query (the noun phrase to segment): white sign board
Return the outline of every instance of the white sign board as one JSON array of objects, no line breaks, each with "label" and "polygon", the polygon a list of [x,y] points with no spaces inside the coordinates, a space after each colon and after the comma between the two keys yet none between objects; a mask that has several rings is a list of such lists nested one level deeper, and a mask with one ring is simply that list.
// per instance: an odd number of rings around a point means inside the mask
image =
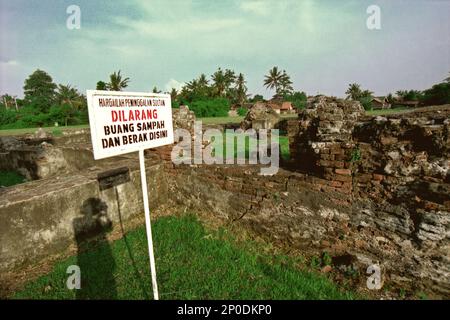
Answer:
[{"label": "white sign board", "polygon": [[87,96],[90,126],[93,149],[95,159],[100,159],[160,146],[164,145],[173,144],[174,140],[173,134],[172,111],[170,94],[162,94],[107,91],[91,90],[87,90]]}]

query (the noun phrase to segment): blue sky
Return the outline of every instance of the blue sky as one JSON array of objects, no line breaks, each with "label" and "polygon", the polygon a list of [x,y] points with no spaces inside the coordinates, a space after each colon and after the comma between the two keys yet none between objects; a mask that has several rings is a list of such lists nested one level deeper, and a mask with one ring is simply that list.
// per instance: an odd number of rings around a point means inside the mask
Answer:
[{"label": "blue sky", "polygon": [[[0,0],[0,94],[7,93],[22,96],[24,79],[38,68],[47,71],[57,83],[70,84],[82,91],[95,88],[96,81],[107,80],[110,73],[119,69],[131,79],[128,91],[150,91],[155,85],[164,90],[190,80],[202,73],[209,75],[220,66],[244,73],[251,94],[260,93],[269,98],[272,93],[263,87],[263,76],[274,65],[286,70],[294,82],[294,88],[312,94],[320,93],[342,97],[349,83],[356,82],[380,95],[402,89],[425,89],[447,77],[450,70],[450,0],[428,0],[344,1],[328,0],[262,1],[138,0],[119,1],[69,0]],[[367,7],[376,3],[381,9],[381,30],[370,30],[366,27]],[[81,8],[81,30],[66,29],[67,8],[72,3]]]}]

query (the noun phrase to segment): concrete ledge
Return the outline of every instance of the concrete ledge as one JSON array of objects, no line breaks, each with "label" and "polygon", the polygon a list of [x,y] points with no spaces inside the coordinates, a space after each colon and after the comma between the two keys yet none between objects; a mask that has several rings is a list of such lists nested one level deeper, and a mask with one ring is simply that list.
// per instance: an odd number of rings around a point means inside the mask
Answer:
[{"label": "concrete ledge", "polygon": [[[82,235],[86,237],[94,236],[99,232],[103,232],[100,227],[106,221],[114,225],[121,220],[125,221],[143,213],[140,178],[137,161],[118,161],[108,167],[92,169],[85,174],[74,174],[64,177],[56,177],[34,181],[13,187],[0,190],[0,272],[6,272],[40,260],[48,255],[60,252],[66,247],[80,240]],[[147,161],[147,179],[151,207],[154,208],[165,202],[167,197],[167,183],[160,163]],[[100,190],[97,174],[102,171],[125,166],[129,167],[129,181],[112,188]]]}]

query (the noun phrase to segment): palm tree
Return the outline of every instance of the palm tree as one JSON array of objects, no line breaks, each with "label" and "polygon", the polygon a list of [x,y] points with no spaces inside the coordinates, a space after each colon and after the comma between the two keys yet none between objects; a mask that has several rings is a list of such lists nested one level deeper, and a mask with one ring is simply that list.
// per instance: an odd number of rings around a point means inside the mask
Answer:
[{"label": "palm tree", "polygon": [[217,71],[211,76],[213,83],[213,88],[215,92],[219,97],[223,96],[224,91],[225,92],[227,80],[224,73],[223,72],[220,67],[219,67]]},{"label": "palm tree", "polygon": [[199,77],[197,81],[197,82],[200,88],[201,87],[207,87],[209,83],[209,81],[207,79],[206,75],[202,73]]},{"label": "palm tree", "polygon": [[155,85],[152,90],[152,93],[156,93],[157,94],[161,93],[161,90],[158,90],[158,89]]},{"label": "palm tree", "polygon": [[362,95],[362,93],[360,85],[356,83],[353,83],[349,85],[349,87],[345,93],[347,94],[347,99],[358,100]]},{"label": "palm tree", "polygon": [[371,98],[373,96],[373,92],[369,90],[363,90],[360,95],[360,98]]},{"label": "palm tree", "polygon": [[66,85],[59,84],[58,88],[57,95],[56,94],[57,101],[60,105],[67,104],[71,106],[72,107],[74,107],[80,99],[80,95],[76,89],[72,87],[71,86],[70,84]]},{"label": "palm tree", "polygon": [[397,96],[399,101],[404,101],[408,94],[408,91],[406,90],[400,90],[396,91],[396,93]]},{"label": "palm tree", "polygon": [[171,99],[173,101],[175,101],[177,99],[178,95],[178,91],[174,88],[173,87],[170,93]]},{"label": "palm tree", "polygon": [[387,100],[389,104],[393,104],[395,101],[395,99],[392,93],[390,93],[386,96],[386,100]]},{"label": "palm tree", "polygon": [[226,69],[224,74],[225,82],[225,90],[228,94],[230,90],[230,89],[232,85],[236,80],[236,76],[234,71],[229,69]]},{"label": "palm tree", "polygon": [[122,89],[127,87],[130,80],[128,77],[123,79],[120,73],[120,69],[117,73],[115,71],[114,73],[110,75],[110,81],[107,85],[108,90],[115,91],[121,91]]},{"label": "palm tree", "polygon": [[198,82],[198,80],[194,79],[194,80],[187,82],[185,86],[186,89],[191,92],[195,92],[197,91],[199,87]]},{"label": "palm tree", "polygon": [[290,81],[290,75],[289,77],[284,69],[280,79],[280,90],[276,93],[285,96],[283,95],[291,94],[293,90],[292,83],[291,79]]},{"label": "palm tree", "polygon": [[264,86],[265,86],[269,89],[275,89],[276,93],[278,93],[280,84],[282,78],[282,74],[281,73],[278,69],[278,67],[274,66],[270,71],[269,69],[269,74],[265,75]]},{"label": "palm tree", "polygon": [[247,91],[246,82],[242,73],[239,73],[239,74],[236,80],[236,87],[235,85],[236,93],[236,98],[239,105],[242,106],[246,100],[247,98]]},{"label": "palm tree", "polygon": [[107,90],[107,84],[103,81],[98,81],[96,85],[96,90]]}]

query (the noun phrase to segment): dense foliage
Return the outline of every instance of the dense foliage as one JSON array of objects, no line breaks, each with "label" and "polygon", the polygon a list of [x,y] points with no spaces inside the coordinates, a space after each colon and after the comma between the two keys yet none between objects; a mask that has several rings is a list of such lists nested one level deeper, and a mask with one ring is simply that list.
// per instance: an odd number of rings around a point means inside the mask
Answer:
[{"label": "dense foliage", "polygon": [[230,103],[228,99],[224,98],[212,98],[214,99],[197,100],[193,101],[189,106],[191,110],[195,113],[197,117],[224,117],[228,116],[228,112],[230,109]]},{"label": "dense foliage", "polygon": [[85,96],[79,93],[78,90],[68,85],[56,85],[50,76],[44,71],[40,70],[36,70],[25,80],[24,91],[25,96],[23,100],[16,99],[17,107],[13,107],[11,103],[3,104],[0,108],[0,129],[6,129],[25,128],[30,127],[51,126],[55,124],[73,125],[87,123],[87,104]]},{"label": "dense foliage", "polygon": [[284,100],[286,101],[290,101],[294,107],[295,107],[298,109],[302,109],[306,108],[307,98],[307,96],[305,92],[295,92],[291,94],[285,94],[284,96]]}]

